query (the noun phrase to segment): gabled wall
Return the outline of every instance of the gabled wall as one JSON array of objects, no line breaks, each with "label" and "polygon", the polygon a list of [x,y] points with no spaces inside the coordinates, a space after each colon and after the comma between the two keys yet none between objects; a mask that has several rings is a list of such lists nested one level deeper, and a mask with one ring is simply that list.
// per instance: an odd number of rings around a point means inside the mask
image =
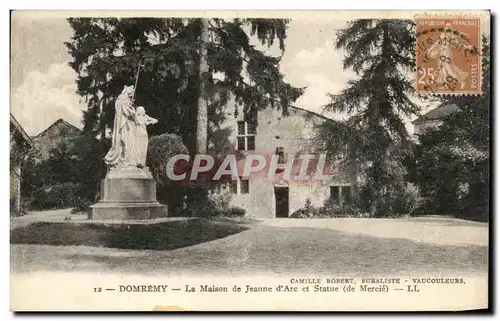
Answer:
[{"label": "gabled wall", "polygon": [[426,130],[439,127],[442,123],[442,121],[440,120],[428,120],[424,121],[414,125],[415,129],[415,134],[421,135],[425,133]]},{"label": "gabled wall", "polygon": [[81,134],[83,132],[81,130],[61,119],[55,122],[45,130],[36,136],[32,138],[35,146],[36,146],[39,157],[38,161],[45,160],[49,158],[53,149],[57,148],[59,144],[64,143],[69,143],[73,139]]},{"label": "gabled wall", "polygon": [[[290,107],[288,116],[284,116],[281,111],[270,108],[258,112],[258,124],[256,130],[255,151],[249,152],[236,152],[237,121],[244,120],[243,112],[240,108],[236,117],[234,113],[234,104],[228,104],[224,120],[213,134],[209,138],[209,150],[222,155],[235,153],[243,159],[238,163],[242,164],[246,154],[251,153],[270,155],[275,154],[276,147],[283,147],[285,155],[292,154],[297,158],[300,154],[320,154],[314,143],[316,128],[328,120],[321,116],[298,108]],[[322,206],[325,200],[330,197],[330,185],[350,185],[347,171],[339,167],[338,162],[334,169],[335,175],[332,181],[282,181],[282,173],[278,173],[271,179],[266,175],[254,175],[250,177],[249,190],[248,194],[233,195],[232,205],[246,208],[247,215],[259,217],[275,218],[275,197],[274,190],[275,186],[289,186],[289,215],[304,205],[308,197],[314,206]]]}]

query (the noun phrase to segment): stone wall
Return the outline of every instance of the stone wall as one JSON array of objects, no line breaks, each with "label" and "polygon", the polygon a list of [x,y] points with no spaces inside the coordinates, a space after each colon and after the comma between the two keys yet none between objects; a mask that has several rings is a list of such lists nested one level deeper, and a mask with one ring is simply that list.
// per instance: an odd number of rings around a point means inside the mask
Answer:
[{"label": "stone wall", "polygon": [[50,126],[45,130],[36,136],[32,138],[37,151],[37,161],[45,160],[49,158],[52,150],[56,148],[62,143],[68,143],[74,138],[79,136],[82,132],[81,130],[61,119],[59,119]]},{"label": "stone wall", "polygon": [[[259,112],[255,138],[255,151],[249,152],[237,152],[243,160],[250,153],[255,153],[261,155],[275,155],[277,146],[283,148],[285,155],[297,158],[301,154],[319,154],[319,147],[315,143],[316,128],[328,119],[321,116],[298,108],[291,107],[288,116],[284,116],[281,111],[269,108]],[[330,196],[330,186],[350,185],[348,172],[337,164],[333,181],[300,181],[294,180],[282,181],[282,173],[278,173],[270,179],[267,175],[250,175],[248,194],[233,194],[232,205],[245,208],[248,216],[267,218],[276,218],[276,209],[275,186],[288,186],[289,194],[289,215],[304,205],[308,197],[314,206],[322,206]],[[220,154],[235,153],[237,146],[237,122],[243,120],[243,112],[240,108],[236,117],[234,113],[234,105],[228,104],[224,121],[219,124],[215,135],[209,136],[209,149],[213,152]]]},{"label": "stone wall", "polygon": [[425,133],[426,130],[439,127],[442,123],[442,121],[440,120],[428,120],[414,125],[415,130],[415,134],[421,135]]}]

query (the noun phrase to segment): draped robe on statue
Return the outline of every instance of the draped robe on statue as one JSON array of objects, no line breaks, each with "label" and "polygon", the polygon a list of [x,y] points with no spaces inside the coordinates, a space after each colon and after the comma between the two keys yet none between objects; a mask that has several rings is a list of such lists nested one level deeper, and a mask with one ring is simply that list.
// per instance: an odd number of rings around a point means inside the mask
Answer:
[{"label": "draped robe on statue", "polygon": [[457,65],[453,64],[453,51],[452,40],[451,36],[446,36],[444,32],[437,41],[429,48],[428,53],[428,57],[432,59],[437,59],[438,67],[438,73],[437,77],[436,82],[439,86],[444,86],[448,83],[454,81],[458,83],[465,81],[468,77],[468,73],[460,69]]},{"label": "draped robe on statue", "polygon": [[107,165],[113,167],[120,165],[136,166],[138,164],[136,146],[136,128],[134,118],[135,111],[132,106],[132,101],[130,97],[133,91],[133,86],[129,86],[124,88],[122,92],[118,97],[115,103],[115,114],[112,138],[112,146],[106,155],[104,159]]},{"label": "draped robe on statue", "polygon": [[92,205],[88,218],[94,220],[149,220],[167,216],[167,207],[159,203],[156,198],[156,182],[148,168],[141,166],[137,152],[141,145],[141,141],[137,137],[136,111],[133,102],[134,87],[124,87],[122,92],[117,98],[115,104],[115,113],[112,137],[112,146],[104,158],[109,170],[101,184],[101,193],[99,203]]}]

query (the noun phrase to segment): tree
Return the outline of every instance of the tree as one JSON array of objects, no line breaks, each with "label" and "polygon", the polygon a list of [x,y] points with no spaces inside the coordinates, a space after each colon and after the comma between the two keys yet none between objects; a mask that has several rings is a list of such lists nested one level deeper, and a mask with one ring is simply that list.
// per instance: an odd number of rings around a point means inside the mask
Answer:
[{"label": "tree", "polygon": [[[168,205],[168,210],[169,216],[174,216],[185,215],[185,198],[187,198],[190,191],[188,187],[184,184],[169,180],[167,176],[167,164],[172,156],[182,154],[188,154],[188,150],[184,145],[181,138],[174,134],[163,134],[151,137],[149,140],[147,164],[157,182],[157,200]],[[173,172],[178,174],[176,170],[180,167],[190,165],[182,162],[176,162],[176,166],[172,168]]]},{"label": "tree", "polygon": [[[111,128],[114,112],[114,100],[125,85],[133,84],[138,64],[142,63],[141,71],[136,92],[136,102],[149,108],[148,113],[159,120],[159,124],[150,129],[151,136],[167,132],[180,135],[192,153],[196,148],[196,139],[200,138],[199,147],[203,150],[201,142],[205,133],[205,101],[209,110],[227,102],[231,94],[244,107],[245,115],[251,116],[254,111],[270,106],[277,107],[286,112],[287,106],[301,95],[302,90],[285,83],[278,67],[281,58],[269,56],[251,44],[251,36],[259,40],[263,46],[271,47],[278,41],[281,50],[285,50],[286,27],[287,21],[279,19],[239,19],[225,20],[221,19],[139,18],[70,18],[69,22],[74,32],[71,42],[67,43],[68,51],[73,59],[70,65],[78,74],[78,93],[87,101],[88,109],[84,114],[84,130],[103,137],[106,130]],[[198,116],[200,117],[199,130],[196,129]],[[215,72],[224,76],[214,77]]]},{"label": "tree", "polygon": [[95,194],[100,182],[98,173],[103,161],[95,152],[100,144],[97,139],[88,135],[80,135],[66,142],[62,142],[52,150],[48,159],[37,161],[38,155],[36,149],[31,155],[22,172],[22,188],[29,201],[29,206],[34,209],[45,209],[57,207],[74,207],[78,210],[83,210],[89,205],[95,202]]},{"label": "tree", "polygon": [[199,91],[197,109],[197,122],[196,145],[196,152],[202,154],[207,153],[208,117],[207,94],[205,88],[206,78],[209,71],[207,47],[209,40],[208,20],[204,17],[201,21],[200,42],[198,71],[199,77]]},{"label": "tree", "polygon": [[414,69],[415,42],[414,35],[414,22],[407,20],[380,20],[364,19],[349,22],[345,29],[338,31],[335,45],[337,49],[343,49],[346,54],[343,63],[344,70],[351,68],[358,76],[349,81],[346,88],[337,95],[331,95],[331,103],[325,106],[326,110],[348,115],[348,120],[327,123],[320,131],[326,142],[327,148],[333,153],[342,153],[346,155],[347,162],[366,178],[362,187],[365,192],[365,199],[371,203],[370,214],[378,216],[392,212],[390,198],[401,185],[403,162],[412,148],[410,138],[403,121],[403,116],[411,116],[418,113],[419,107],[409,99],[414,90],[407,73]]},{"label": "tree", "polygon": [[[141,70],[135,94],[136,104],[147,106],[149,115],[159,120],[157,125],[147,128],[150,136],[168,133],[180,136],[190,153],[204,153],[207,149],[207,137],[209,133],[209,115],[216,109],[226,105],[231,97],[242,106],[247,121],[256,122],[255,111],[272,106],[287,112],[287,107],[299,97],[303,91],[284,82],[284,77],[279,71],[280,58],[267,55],[252,44],[252,38],[256,39],[265,47],[273,47],[277,42],[282,53],[285,49],[286,27],[288,21],[280,19],[230,19],[130,18],[70,18],[69,23],[73,30],[73,36],[67,47],[72,59],[70,65],[78,74],[78,94],[86,100],[88,107],[84,114],[84,133],[101,138],[102,143],[98,153],[102,158],[110,145],[105,133],[112,127],[115,100],[125,85],[134,84],[137,68]],[[199,195],[203,190],[191,190],[188,194]]]},{"label": "tree", "polygon": [[430,199],[431,208],[437,212],[467,218],[483,220],[488,220],[489,200],[489,193],[490,103],[490,47],[487,39],[483,37],[482,64],[483,84],[482,95],[443,96],[443,104],[454,104],[459,107],[458,111],[443,120],[443,124],[434,130],[429,130],[419,137],[420,143],[417,150],[417,181],[425,196]]},{"label": "tree", "polygon": [[167,164],[171,157],[180,154],[187,154],[188,150],[184,145],[181,138],[174,134],[166,134],[161,134],[163,135],[154,136],[149,139],[147,160],[147,164],[159,185],[164,185],[169,182],[166,176],[167,168]]}]

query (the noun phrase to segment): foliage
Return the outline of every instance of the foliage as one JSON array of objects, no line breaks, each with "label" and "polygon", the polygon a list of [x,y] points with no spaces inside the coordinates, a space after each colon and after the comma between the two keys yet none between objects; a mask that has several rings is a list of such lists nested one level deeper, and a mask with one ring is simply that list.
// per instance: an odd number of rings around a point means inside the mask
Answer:
[{"label": "foliage", "polygon": [[[115,100],[125,85],[134,85],[139,67],[140,71],[135,96],[135,104],[146,106],[148,114],[159,120],[156,125],[147,128],[150,136],[168,133],[181,137],[183,145],[176,141],[170,146],[164,146],[165,150],[186,152],[182,146],[186,146],[191,153],[195,152],[198,100],[202,91],[208,101],[208,114],[213,115],[228,102],[231,96],[237,103],[244,106],[243,110],[248,121],[256,121],[251,117],[257,110],[271,106],[287,112],[287,106],[298,98],[304,91],[287,84],[279,70],[280,57],[269,56],[252,43],[255,39],[263,46],[269,48],[277,44],[283,54],[287,20],[277,19],[234,19],[230,20],[214,19],[168,18],[69,18],[68,22],[73,30],[71,41],[65,44],[72,59],[70,66],[78,73],[77,92],[86,102],[88,107],[84,114],[84,132],[93,137],[101,137],[103,143],[99,148],[106,151],[108,147],[104,142],[106,131],[112,128]],[[169,204],[170,213],[176,215],[183,213],[201,213],[202,209],[187,209],[197,203],[199,198],[202,205],[207,195],[203,188],[161,184],[166,154],[162,154],[161,138],[154,138],[150,144],[152,151],[148,160],[154,175],[160,183],[158,187],[158,197]],[[209,67],[205,74],[200,66],[202,55]],[[208,21],[208,43],[201,32]],[[219,116],[212,125],[217,127],[224,119]],[[102,166],[97,173],[103,173]]]},{"label": "foliage", "polygon": [[[133,84],[140,63],[141,70],[135,95],[137,104],[146,106],[149,114],[160,121],[149,129],[151,135],[167,132],[181,136],[190,151],[194,150],[196,127],[196,108],[199,92],[198,69],[201,26],[201,19],[165,18],[69,18],[68,22],[73,30],[73,36],[67,47],[72,59],[71,66],[78,74],[78,94],[87,100],[88,109],[84,114],[84,130],[96,136],[105,133],[106,128],[111,128],[114,112],[114,101],[124,86]],[[209,19],[209,41],[207,45],[209,72],[204,78],[210,110],[226,104],[231,94],[237,103],[243,105],[246,114],[270,106],[279,108],[286,112],[287,106],[301,95],[302,90],[287,84],[279,70],[280,58],[269,56],[252,44],[252,39],[257,39],[263,46],[272,47],[276,41],[283,52],[287,21],[280,19]],[[215,73],[223,77],[214,77]]]},{"label": "foliage", "polygon": [[204,217],[225,216],[238,216],[242,211],[230,206],[232,198],[232,193],[229,187],[225,184],[220,184],[216,183],[213,187],[205,184],[192,186],[187,188],[188,191],[186,199],[186,208],[184,214],[186,216]]},{"label": "foliage", "polygon": [[300,208],[292,213],[290,216],[292,218],[311,218],[318,217],[320,212],[319,209],[315,208],[311,203],[311,202],[310,198],[307,198],[304,207]]},{"label": "foliage", "polygon": [[421,205],[421,199],[420,192],[417,186],[411,183],[407,183],[402,184],[401,189],[395,190],[390,200],[391,201],[389,205],[391,209],[389,212],[393,215],[401,216],[402,215],[410,215],[414,213],[417,208]]},{"label": "foliage", "polygon": [[62,143],[53,150],[49,159],[39,161],[36,154],[32,155],[23,168],[22,177],[22,192],[28,200],[27,207],[33,209],[42,209],[75,207],[80,210],[95,202],[100,185],[100,177],[98,171],[102,159],[97,151],[99,142],[94,138],[84,134],[66,143]]},{"label": "foliage", "polygon": [[21,161],[24,161],[26,157],[29,153],[31,148],[30,143],[26,141],[26,140],[16,127],[11,123],[10,126],[10,160],[11,164],[15,164]]},{"label": "foliage", "polygon": [[223,211],[228,208],[232,198],[232,193],[230,189],[226,186],[221,186],[223,187],[218,186],[217,188],[209,189],[208,192],[208,207],[212,209],[213,212],[218,213]]},{"label": "foliage", "polygon": [[344,69],[351,68],[357,75],[356,79],[349,80],[346,88],[336,95],[331,95],[331,103],[325,106],[325,110],[347,114],[348,120],[326,122],[319,132],[320,138],[325,141],[325,148],[333,154],[345,155],[346,163],[355,168],[364,180],[364,188],[370,203],[370,212],[372,216],[381,216],[389,214],[392,209],[388,204],[392,202],[391,198],[399,188],[406,174],[401,171],[405,159],[412,152],[412,144],[402,117],[416,115],[420,108],[409,98],[414,90],[411,80],[407,76],[414,68],[414,22],[406,20],[363,20],[350,21],[346,27],[337,33],[336,48],[343,49],[346,53],[344,60]]},{"label": "foliage", "polygon": [[149,138],[148,145],[147,163],[153,175],[161,185],[166,181],[166,168],[168,160],[172,157],[179,154],[188,154],[188,150],[182,141],[182,138],[177,135],[168,133],[155,136]]},{"label": "foliage", "polygon": [[350,202],[345,201],[340,204],[336,204],[331,202],[330,200],[326,200],[324,206],[320,210],[322,216],[331,218],[336,217],[351,217],[358,218],[368,216],[361,209],[358,204],[352,201]]},{"label": "foliage", "polygon": [[65,182],[52,185],[47,187],[41,188],[37,188],[33,196],[33,201],[31,204],[32,207],[38,209],[47,209],[66,208],[75,206],[80,200],[79,194],[81,189],[79,184],[71,182]]},{"label": "foliage", "polygon": [[179,154],[187,154],[188,150],[182,141],[182,138],[174,134],[162,134],[149,138],[148,146],[147,165],[157,182],[157,197],[158,201],[167,204],[169,216],[185,216],[186,204],[187,199],[191,193],[197,193],[189,186],[184,186],[180,184],[175,185],[166,177],[167,165],[168,160],[173,156]]},{"label": "foliage", "polygon": [[240,207],[233,206],[223,211],[222,216],[229,217],[241,217],[245,216],[246,212],[246,210],[245,209]]},{"label": "foliage", "polygon": [[344,201],[340,204],[331,202],[331,199],[326,200],[324,205],[321,207],[315,207],[311,204],[311,200],[308,198],[305,203],[304,207],[300,208],[292,213],[290,216],[292,218],[324,218],[347,217],[355,217],[353,218],[367,217],[366,212],[363,212],[357,204],[353,202]]}]

